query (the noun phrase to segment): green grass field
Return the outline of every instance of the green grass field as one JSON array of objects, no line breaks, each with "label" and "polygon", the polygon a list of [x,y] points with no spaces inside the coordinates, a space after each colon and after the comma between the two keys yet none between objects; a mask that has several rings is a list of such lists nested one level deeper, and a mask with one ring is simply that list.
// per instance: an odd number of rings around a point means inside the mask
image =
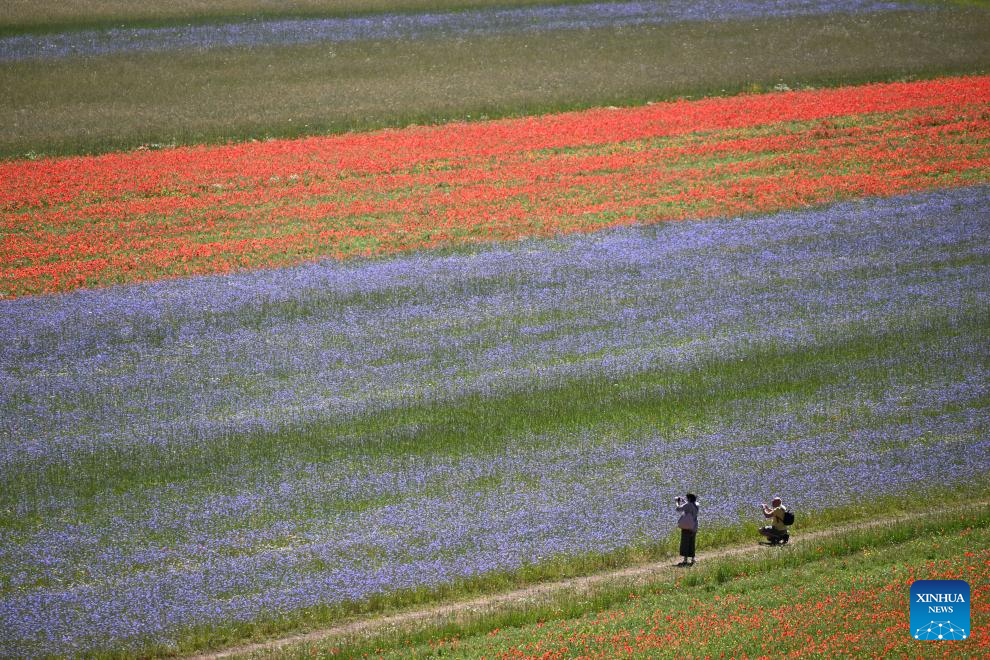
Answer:
[{"label": "green grass field", "polygon": [[221,50],[204,53],[171,53],[0,64],[0,157],[97,152],[131,148],[144,144],[192,144],[317,134],[391,126],[540,113],[595,106],[636,104],[664,99],[765,90],[779,87],[823,86],[990,70],[990,13],[980,8],[935,13],[915,12],[670,25],[665,27],[547,33],[539,36],[509,35],[471,39],[437,39],[391,43],[356,42],[333,45]]}]

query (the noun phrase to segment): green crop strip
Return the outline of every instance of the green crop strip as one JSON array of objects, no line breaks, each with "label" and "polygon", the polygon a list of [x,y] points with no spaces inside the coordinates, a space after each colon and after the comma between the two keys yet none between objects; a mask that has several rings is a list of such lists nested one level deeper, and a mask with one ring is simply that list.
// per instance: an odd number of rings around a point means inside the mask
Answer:
[{"label": "green crop strip", "polygon": [[765,90],[780,85],[798,88],[990,71],[990,15],[983,9],[956,10],[688,24],[659,27],[582,31],[578,40],[571,32],[414,42],[365,43],[224,50],[202,54],[111,56],[92,60],[0,65],[0,84],[6,95],[0,106],[0,157],[107,152],[141,145],[193,144],[345,132],[383,127],[547,113],[605,105],[634,105],[659,100]]}]

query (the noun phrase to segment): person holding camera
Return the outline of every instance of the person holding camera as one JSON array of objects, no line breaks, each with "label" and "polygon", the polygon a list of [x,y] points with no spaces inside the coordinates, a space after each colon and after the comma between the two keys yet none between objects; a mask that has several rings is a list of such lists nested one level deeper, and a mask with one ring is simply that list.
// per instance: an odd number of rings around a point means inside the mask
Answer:
[{"label": "person holding camera", "polygon": [[769,507],[766,503],[762,504],[764,517],[771,520],[771,524],[760,528],[760,534],[769,539],[773,539],[787,534],[787,524],[785,520],[787,509],[783,505],[780,497],[774,497]]},{"label": "person holding camera", "polygon": [[695,550],[698,525],[698,511],[697,498],[694,493],[687,493],[685,498],[678,495],[675,499],[676,509],[681,515],[678,521],[678,527],[681,532],[679,554],[684,558],[677,566],[693,566],[695,559]]}]

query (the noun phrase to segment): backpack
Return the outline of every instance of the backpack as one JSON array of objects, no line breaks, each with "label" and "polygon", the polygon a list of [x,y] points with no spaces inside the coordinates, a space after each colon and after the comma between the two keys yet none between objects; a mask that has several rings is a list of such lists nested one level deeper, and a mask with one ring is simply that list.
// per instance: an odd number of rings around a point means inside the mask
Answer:
[{"label": "backpack", "polygon": [[783,517],[783,523],[788,526],[793,525],[795,517],[793,512],[785,509]]}]

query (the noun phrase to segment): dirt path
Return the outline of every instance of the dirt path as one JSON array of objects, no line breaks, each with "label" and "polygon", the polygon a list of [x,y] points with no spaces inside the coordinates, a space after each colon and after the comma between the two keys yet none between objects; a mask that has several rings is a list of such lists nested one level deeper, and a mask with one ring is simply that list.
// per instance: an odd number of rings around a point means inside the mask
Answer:
[{"label": "dirt path", "polygon": [[[653,581],[665,576],[672,578],[686,570],[674,566],[671,559],[597,574],[538,584],[519,589],[387,616],[362,619],[328,628],[266,641],[229,648],[211,653],[193,656],[194,660],[218,659],[267,651],[274,651],[292,645],[315,642],[335,637],[348,637],[392,629],[405,628],[419,624],[447,622],[465,616],[474,616],[498,611],[504,606],[536,602],[564,592],[588,593],[603,585],[632,584]],[[813,532],[799,533],[793,537],[790,545],[808,545],[820,539],[838,536],[844,533],[923,518],[939,514],[939,509],[926,512],[900,515]],[[756,543],[754,534],[754,543],[743,546],[736,546],[700,553],[696,558],[700,564],[724,558],[754,556],[779,551]],[[990,504],[990,499],[968,503],[968,509],[982,509]]]}]

